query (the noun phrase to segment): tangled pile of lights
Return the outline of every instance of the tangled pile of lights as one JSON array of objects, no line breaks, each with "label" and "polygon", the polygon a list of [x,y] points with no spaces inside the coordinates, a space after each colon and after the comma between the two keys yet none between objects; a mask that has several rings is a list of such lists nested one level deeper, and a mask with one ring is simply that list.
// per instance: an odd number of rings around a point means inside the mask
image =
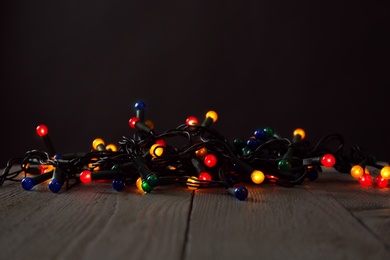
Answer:
[{"label": "tangled pile of lights", "polygon": [[[322,138],[313,148],[305,138],[305,130],[296,128],[291,139],[281,137],[270,127],[256,129],[247,139],[237,138],[231,143],[212,127],[219,115],[213,110],[207,112],[204,120],[200,124],[196,117],[190,115],[182,125],[160,134],[155,132],[153,122],[145,119],[146,104],[138,101],[135,105],[135,116],[129,119],[129,125],[134,131],[132,138],[125,137],[117,144],[107,144],[100,138],[93,139],[91,151],[68,154],[57,154],[51,142],[46,125],[39,125],[36,130],[44,142],[47,151],[34,150],[28,151],[23,157],[10,159],[0,178],[0,187],[6,180],[20,181],[24,190],[32,190],[36,185],[48,182],[48,189],[57,194],[65,185],[67,190],[75,184],[85,184],[99,180],[112,181],[112,188],[121,192],[126,186],[135,184],[142,192],[151,193],[157,186],[179,183],[191,189],[222,187],[239,200],[246,200],[249,190],[244,186],[248,181],[257,184],[269,183],[290,187],[300,184],[306,180],[316,180],[323,167],[332,167],[341,173],[349,173],[364,186],[375,186],[379,188],[386,188],[390,177],[390,166],[377,164],[375,157],[365,152],[357,146],[353,146],[349,154],[344,153],[344,138],[339,134],[331,134]],[[380,174],[373,178],[367,165],[380,169]],[[334,142],[338,142],[338,148],[333,151],[328,147]],[[18,166],[16,171],[10,172],[16,165]]]}]

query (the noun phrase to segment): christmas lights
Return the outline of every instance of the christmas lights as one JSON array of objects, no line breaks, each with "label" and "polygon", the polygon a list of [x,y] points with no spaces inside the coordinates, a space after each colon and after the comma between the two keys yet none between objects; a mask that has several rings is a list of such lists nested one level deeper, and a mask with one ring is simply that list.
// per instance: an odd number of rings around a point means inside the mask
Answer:
[{"label": "christmas lights", "polygon": [[[30,150],[23,157],[11,158],[1,176],[0,185],[7,181],[20,181],[24,189],[30,191],[37,185],[50,180],[48,187],[53,193],[60,193],[64,183],[67,190],[71,187],[70,183],[87,185],[95,180],[105,180],[112,181],[112,187],[117,191],[123,191],[126,185],[134,185],[145,193],[151,193],[161,185],[180,184],[191,190],[218,187],[226,188],[227,192],[239,200],[245,200],[250,194],[244,183],[281,185],[289,188],[301,184],[307,179],[311,181],[316,180],[323,167],[332,167],[341,173],[350,173],[362,186],[369,187],[374,186],[382,189],[387,187],[390,176],[390,166],[379,165],[373,156],[368,154],[359,147],[355,145],[349,155],[344,153],[344,138],[338,133],[325,136],[313,148],[306,138],[306,132],[300,128],[295,129],[291,140],[280,137],[272,127],[257,128],[246,141],[238,138],[231,143],[212,127],[219,117],[214,110],[208,111],[201,125],[195,116],[189,116],[183,124],[160,134],[156,133],[152,121],[144,121],[146,105],[142,102],[138,102],[134,105],[136,116],[130,118],[129,125],[133,131],[132,139],[124,136],[117,144],[106,145],[101,138],[93,139],[91,151],[66,154],[56,154],[49,139],[46,125],[39,125],[35,131],[43,138],[47,151]],[[367,167],[368,165],[380,169],[380,174],[374,178]],[[179,138],[183,141],[181,146],[170,144],[170,138]],[[339,142],[339,146],[334,152],[327,146],[334,141]],[[20,164],[20,169],[10,173],[11,168]],[[24,174],[24,178],[20,180],[20,174]]]}]

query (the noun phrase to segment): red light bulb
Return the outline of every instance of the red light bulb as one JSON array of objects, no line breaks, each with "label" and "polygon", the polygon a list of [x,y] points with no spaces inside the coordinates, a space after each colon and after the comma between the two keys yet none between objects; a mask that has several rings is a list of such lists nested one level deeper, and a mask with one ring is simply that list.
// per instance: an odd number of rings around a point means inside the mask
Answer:
[{"label": "red light bulb", "polygon": [[80,181],[85,184],[87,184],[91,182],[92,181],[91,172],[92,171],[86,170],[85,170],[81,172],[80,175]]},{"label": "red light bulb", "polygon": [[134,129],[136,128],[136,124],[140,119],[137,117],[133,117],[131,118],[130,118],[129,122],[129,126]]},{"label": "red light bulb", "polygon": [[159,139],[154,142],[160,146],[166,147],[166,143],[164,139]]},{"label": "red light bulb", "polygon": [[129,126],[134,129],[137,129],[150,134],[153,134],[153,132],[151,128],[149,127],[137,117],[133,117],[129,119]]},{"label": "red light bulb", "polygon": [[200,180],[207,181],[211,181],[212,179],[211,175],[209,173],[205,172],[201,172],[199,175],[198,179]]},{"label": "red light bulb", "polygon": [[37,134],[42,137],[48,134],[48,129],[46,125],[42,124],[40,125],[38,125],[36,129]]},{"label": "red light bulb", "polygon": [[321,157],[321,164],[326,167],[332,167],[334,166],[336,161],[335,157],[331,154],[326,154]]},{"label": "red light bulb", "polygon": [[375,183],[378,188],[386,188],[388,184],[388,180],[379,175],[379,177],[378,175],[375,179]]},{"label": "red light bulb", "polygon": [[206,166],[211,167],[215,166],[217,163],[217,159],[215,155],[213,154],[207,154],[204,158],[204,162]]},{"label": "red light bulb", "polygon": [[189,116],[186,120],[186,124],[190,126],[192,125],[196,125],[198,124],[198,120],[197,118],[193,116]]},{"label": "red light bulb", "polygon": [[36,129],[37,134],[41,137],[44,142],[45,145],[47,150],[50,157],[54,157],[55,155],[55,150],[53,146],[50,138],[48,134],[48,129],[46,125],[42,124],[40,125],[38,125]]},{"label": "red light bulb", "polygon": [[368,187],[370,187],[372,183],[372,178],[370,174],[365,174],[367,173],[363,174],[359,179],[359,183],[363,186]]}]

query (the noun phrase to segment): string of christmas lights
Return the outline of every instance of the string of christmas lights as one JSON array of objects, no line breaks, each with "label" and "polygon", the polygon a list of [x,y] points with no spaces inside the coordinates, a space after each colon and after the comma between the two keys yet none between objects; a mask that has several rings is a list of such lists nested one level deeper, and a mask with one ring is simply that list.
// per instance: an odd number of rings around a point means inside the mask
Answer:
[{"label": "string of christmas lights", "polygon": [[[337,133],[325,136],[313,147],[305,137],[305,131],[300,128],[295,129],[291,139],[281,137],[270,127],[256,129],[248,139],[237,138],[231,143],[212,127],[219,117],[213,110],[207,112],[201,124],[195,116],[189,116],[183,124],[160,134],[155,132],[153,122],[145,119],[146,104],[138,101],[135,105],[135,116],[129,119],[129,126],[134,132],[132,138],[124,137],[117,144],[107,144],[100,138],[93,139],[91,151],[66,154],[57,154],[49,137],[47,125],[42,124],[37,126],[36,131],[45,144],[46,151],[36,150],[27,151],[23,157],[11,158],[4,169],[0,179],[0,187],[6,181],[19,181],[25,190],[33,190],[35,186],[48,182],[48,189],[54,193],[60,192],[65,184],[67,190],[75,184],[87,184],[93,181],[101,180],[112,181],[112,187],[117,191],[122,191],[126,185],[135,185],[145,193],[150,193],[159,186],[178,183],[192,189],[222,187],[239,200],[245,200],[248,196],[248,190],[245,185],[250,182],[261,185],[268,183],[288,187],[302,184],[306,180],[315,181],[324,167],[332,167],[340,173],[349,173],[364,186],[374,186],[380,188],[387,188],[390,177],[390,166],[376,163],[376,158],[357,146],[353,146],[349,154],[344,153],[344,137]],[[374,178],[370,172],[368,166],[380,169],[380,174]],[[335,142],[340,145],[334,150],[329,148]],[[11,172],[16,166],[17,170]]]}]

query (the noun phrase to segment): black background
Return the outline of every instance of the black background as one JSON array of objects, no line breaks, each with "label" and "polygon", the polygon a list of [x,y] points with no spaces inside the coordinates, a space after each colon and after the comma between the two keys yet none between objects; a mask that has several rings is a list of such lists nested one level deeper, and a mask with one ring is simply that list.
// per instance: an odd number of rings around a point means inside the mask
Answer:
[{"label": "black background", "polygon": [[121,0],[87,1],[83,0],[51,1],[2,1],[0,5],[1,46],[0,51],[2,101],[0,105],[2,124],[0,161],[3,167],[9,158],[22,156],[30,149],[46,149],[34,130],[40,123],[49,126],[49,135],[57,152],[64,153],[90,150],[93,139],[100,137],[107,143],[118,143],[124,136],[131,137],[133,133],[127,122],[135,114],[134,105],[138,100],[146,103],[146,119],[152,120],[158,134],[181,125],[190,114],[202,121],[207,111],[214,110],[220,115],[213,127],[230,140],[239,137],[248,138],[257,128],[271,126],[280,136],[291,138],[294,129],[300,127],[306,130],[306,138],[314,144],[326,135],[336,132],[343,134],[347,146],[358,145],[381,160],[389,160],[389,137],[388,97],[389,91],[389,1],[246,1],[145,1]]}]

